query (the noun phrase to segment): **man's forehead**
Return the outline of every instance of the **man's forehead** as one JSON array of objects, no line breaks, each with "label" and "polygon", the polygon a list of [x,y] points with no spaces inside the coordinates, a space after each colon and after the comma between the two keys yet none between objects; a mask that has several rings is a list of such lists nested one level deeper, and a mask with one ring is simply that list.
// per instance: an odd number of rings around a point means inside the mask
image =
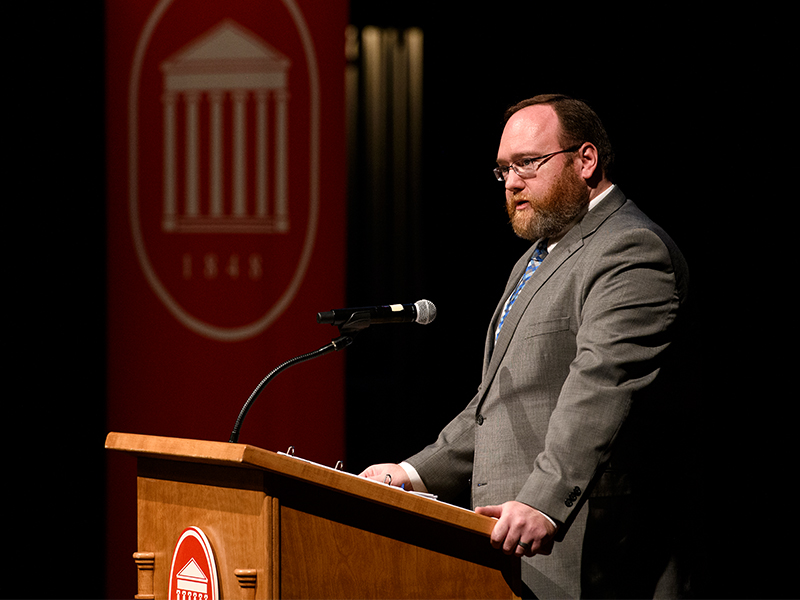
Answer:
[{"label": "man's forehead", "polygon": [[524,154],[535,150],[543,152],[552,150],[558,142],[559,123],[557,115],[550,105],[533,105],[522,109],[512,115],[506,124],[501,138],[500,153],[507,153],[511,155]]}]

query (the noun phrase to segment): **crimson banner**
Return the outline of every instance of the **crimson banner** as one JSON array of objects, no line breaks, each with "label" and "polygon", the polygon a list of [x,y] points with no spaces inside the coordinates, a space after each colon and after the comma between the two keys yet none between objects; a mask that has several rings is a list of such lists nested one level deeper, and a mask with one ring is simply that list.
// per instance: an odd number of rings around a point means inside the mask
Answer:
[{"label": "crimson banner", "polygon": [[[345,295],[345,214],[344,33],[347,22],[347,1],[253,0],[108,0],[106,4],[107,56],[108,308],[108,429],[125,432],[227,441],[242,405],[266,374],[287,360],[322,347],[337,335],[337,329],[316,324],[316,312],[343,306]],[[331,465],[344,457],[344,357],[337,352],[288,369],[266,388],[244,421],[239,441],[278,451],[294,446],[298,456]],[[135,539],[135,474],[131,458],[108,456],[109,520],[108,597],[129,597],[135,593],[136,571],[131,555],[137,549]]]}]

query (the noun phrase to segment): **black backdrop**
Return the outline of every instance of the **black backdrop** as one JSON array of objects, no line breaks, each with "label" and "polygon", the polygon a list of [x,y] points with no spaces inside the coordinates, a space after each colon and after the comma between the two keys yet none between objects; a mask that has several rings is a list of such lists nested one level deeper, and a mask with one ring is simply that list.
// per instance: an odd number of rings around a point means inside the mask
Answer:
[{"label": "black backdrop", "polygon": [[676,440],[676,468],[685,472],[683,515],[692,597],[771,597],[794,593],[777,585],[789,557],[776,538],[764,536],[773,529],[760,485],[781,485],[763,458],[772,454],[774,419],[756,407],[765,390],[756,391],[755,383],[769,362],[756,369],[747,346],[755,328],[747,317],[753,304],[742,292],[742,262],[731,253],[753,234],[753,205],[768,196],[753,160],[770,144],[769,128],[752,116],[754,100],[765,96],[772,107],[786,57],[767,42],[774,30],[754,13],[718,12],[699,14],[671,5],[638,10],[581,12],[575,5],[544,6],[540,3],[477,3],[468,12],[451,3],[411,3],[384,9],[372,2],[355,0],[351,13],[353,24],[422,28],[425,36],[422,189],[418,204],[409,208],[416,231],[398,222],[375,234],[367,205],[373,200],[358,187],[350,189],[348,288],[350,306],[430,300],[438,306],[438,318],[431,326],[373,327],[348,350],[348,468],[356,471],[374,462],[400,461],[433,440],[440,429],[471,399],[479,383],[485,329],[513,264],[528,245],[512,234],[503,207],[503,191],[492,175],[505,108],[538,93],[565,93],[587,100],[603,118],[617,152],[617,183],[640,207],[667,230],[683,250],[690,264],[692,305],[689,344],[684,348],[682,385],[689,435]]},{"label": "black backdrop", "polygon": [[[694,597],[796,597],[796,590],[774,586],[791,571],[791,556],[776,540],[791,537],[785,516],[793,495],[791,469],[768,468],[791,441],[775,423],[791,420],[792,394],[767,386],[781,375],[769,360],[751,361],[777,347],[782,328],[768,326],[779,336],[748,351],[753,311],[774,315],[773,295],[740,279],[749,262],[730,256],[753,236],[775,257],[774,237],[791,237],[780,214],[765,233],[754,229],[753,215],[774,198],[762,189],[767,172],[753,165],[758,156],[785,173],[793,170],[771,147],[771,132],[786,136],[785,121],[778,121],[779,82],[791,77],[790,54],[778,49],[780,14],[761,7],[700,13],[673,3],[589,14],[573,5],[473,3],[382,3],[354,0],[352,14],[355,25],[422,26],[425,36],[423,192],[413,232],[396,227],[373,237],[358,194],[350,195],[348,302],[355,305],[432,299],[440,313],[433,325],[374,328],[348,349],[348,471],[375,461],[398,461],[429,441],[477,388],[485,327],[510,268],[525,246],[510,233],[502,207],[502,192],[491,176],[504,108],[524,97],[555,90],[587,99],[604,119],[618,153],[618,182],[626,193],[674,236],[689,260],[693,281],[693,334],[685,380],[693,403],[692,476],[692,515],[684,533],[693,540]],[[103,597],[105,305],[103,3],[96,1],[12,11],[9,59],[11,155],[7,160],[10,245],[7,256],[11,359],[8,366],[6,461],[7,521],[21,524],[8,543],[5,597]],[[30,565],[47,565],[47,576],[28,575]],[[42,520],[30,509],[61,506]]]},{"label": "black backdrop", "polygon": [[[354,306],[431,299],[440,311],[436,322],[427,328],[373,329],[349,350],[349,461],[368,460],[380,448],[387,457],[403,457],[440,428],[472,395],[478,384],[485,329],[511,267],[527,246],[511,232],[503,206],[503,191],[492,175],[504,110],[518,100],[540,93],[566,93],[587,100],[603,118],[617,150],[618,185],[652,217],[670,232],[689,259],[698,296],[709,283],[708,271],[715,268],[703,253],[705,231],[713,215],[714,180],[707,175],[708,145],[718,143],[724,124],[719,113],[709,122],[704,106],[724,100],[734,84],[728,68],[710,73],[705,62],[712,43],[699,23],[690,31],[677,30],[662,19],[651,18],[637,25],[582,19],[566,12],[542,18],[538,9],[474,10],[468,14],[416,9],[381,11],[368,2],[353,4],[353,22],[422,27],[425,35],[423,185],[418,204],[408,210],[418,217],[414,228],[381,224],[386,229],[377,236],[366,205],[372,201],[359,187],[350,191],[348,299]],[[703,329],[712,326],[704,316],[697,324]]]}]

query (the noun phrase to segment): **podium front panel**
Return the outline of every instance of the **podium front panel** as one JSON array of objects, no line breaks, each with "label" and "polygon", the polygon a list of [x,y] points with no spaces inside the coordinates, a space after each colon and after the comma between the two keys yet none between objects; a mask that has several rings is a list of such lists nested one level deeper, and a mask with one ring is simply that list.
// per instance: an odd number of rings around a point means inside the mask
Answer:
[{"label": "podium front panel", "polygon": [[138,469],[138,551],[155,553],[154,581],[155,598],[166,598],[172,553],[182,532],[189,526],[200,527],[209,539],[216,559],[221,597],[226,598],[246,598],[234,571],[256,569],[257,598],[280,598],[273,586],[275,574],[273,566],[277,559],[273,541],[278,541],[272,530],[278,525],[275,519],[277,502],[265,489],[266,473],[258,470],[144,458],[139,458]]},{"label": "podium front panel", "polygon": [[475,513],[325,467],[244,445],[113,433],[107,437],[107,447],[137,455],[138,547],[132,551],[139,574],[139,595],[142,600],[167,598],[173,552],[183,532],[191,526],[200,529],[212,548],[221,598],[517,598],[521,595],[520,560],[493,549],[488,540],[493,521]]}]

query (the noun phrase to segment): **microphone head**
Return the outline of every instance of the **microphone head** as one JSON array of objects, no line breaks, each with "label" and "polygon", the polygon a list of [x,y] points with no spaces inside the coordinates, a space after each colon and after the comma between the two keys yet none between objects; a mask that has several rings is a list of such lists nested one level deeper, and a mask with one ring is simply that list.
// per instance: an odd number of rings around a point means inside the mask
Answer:
[{"label": "microphone head", "polygon": [[435,318],[437,313],[435,305],[431,302],[423,299],[414,303],[417,313],[416,322],[425,325],[431,323]]}]

